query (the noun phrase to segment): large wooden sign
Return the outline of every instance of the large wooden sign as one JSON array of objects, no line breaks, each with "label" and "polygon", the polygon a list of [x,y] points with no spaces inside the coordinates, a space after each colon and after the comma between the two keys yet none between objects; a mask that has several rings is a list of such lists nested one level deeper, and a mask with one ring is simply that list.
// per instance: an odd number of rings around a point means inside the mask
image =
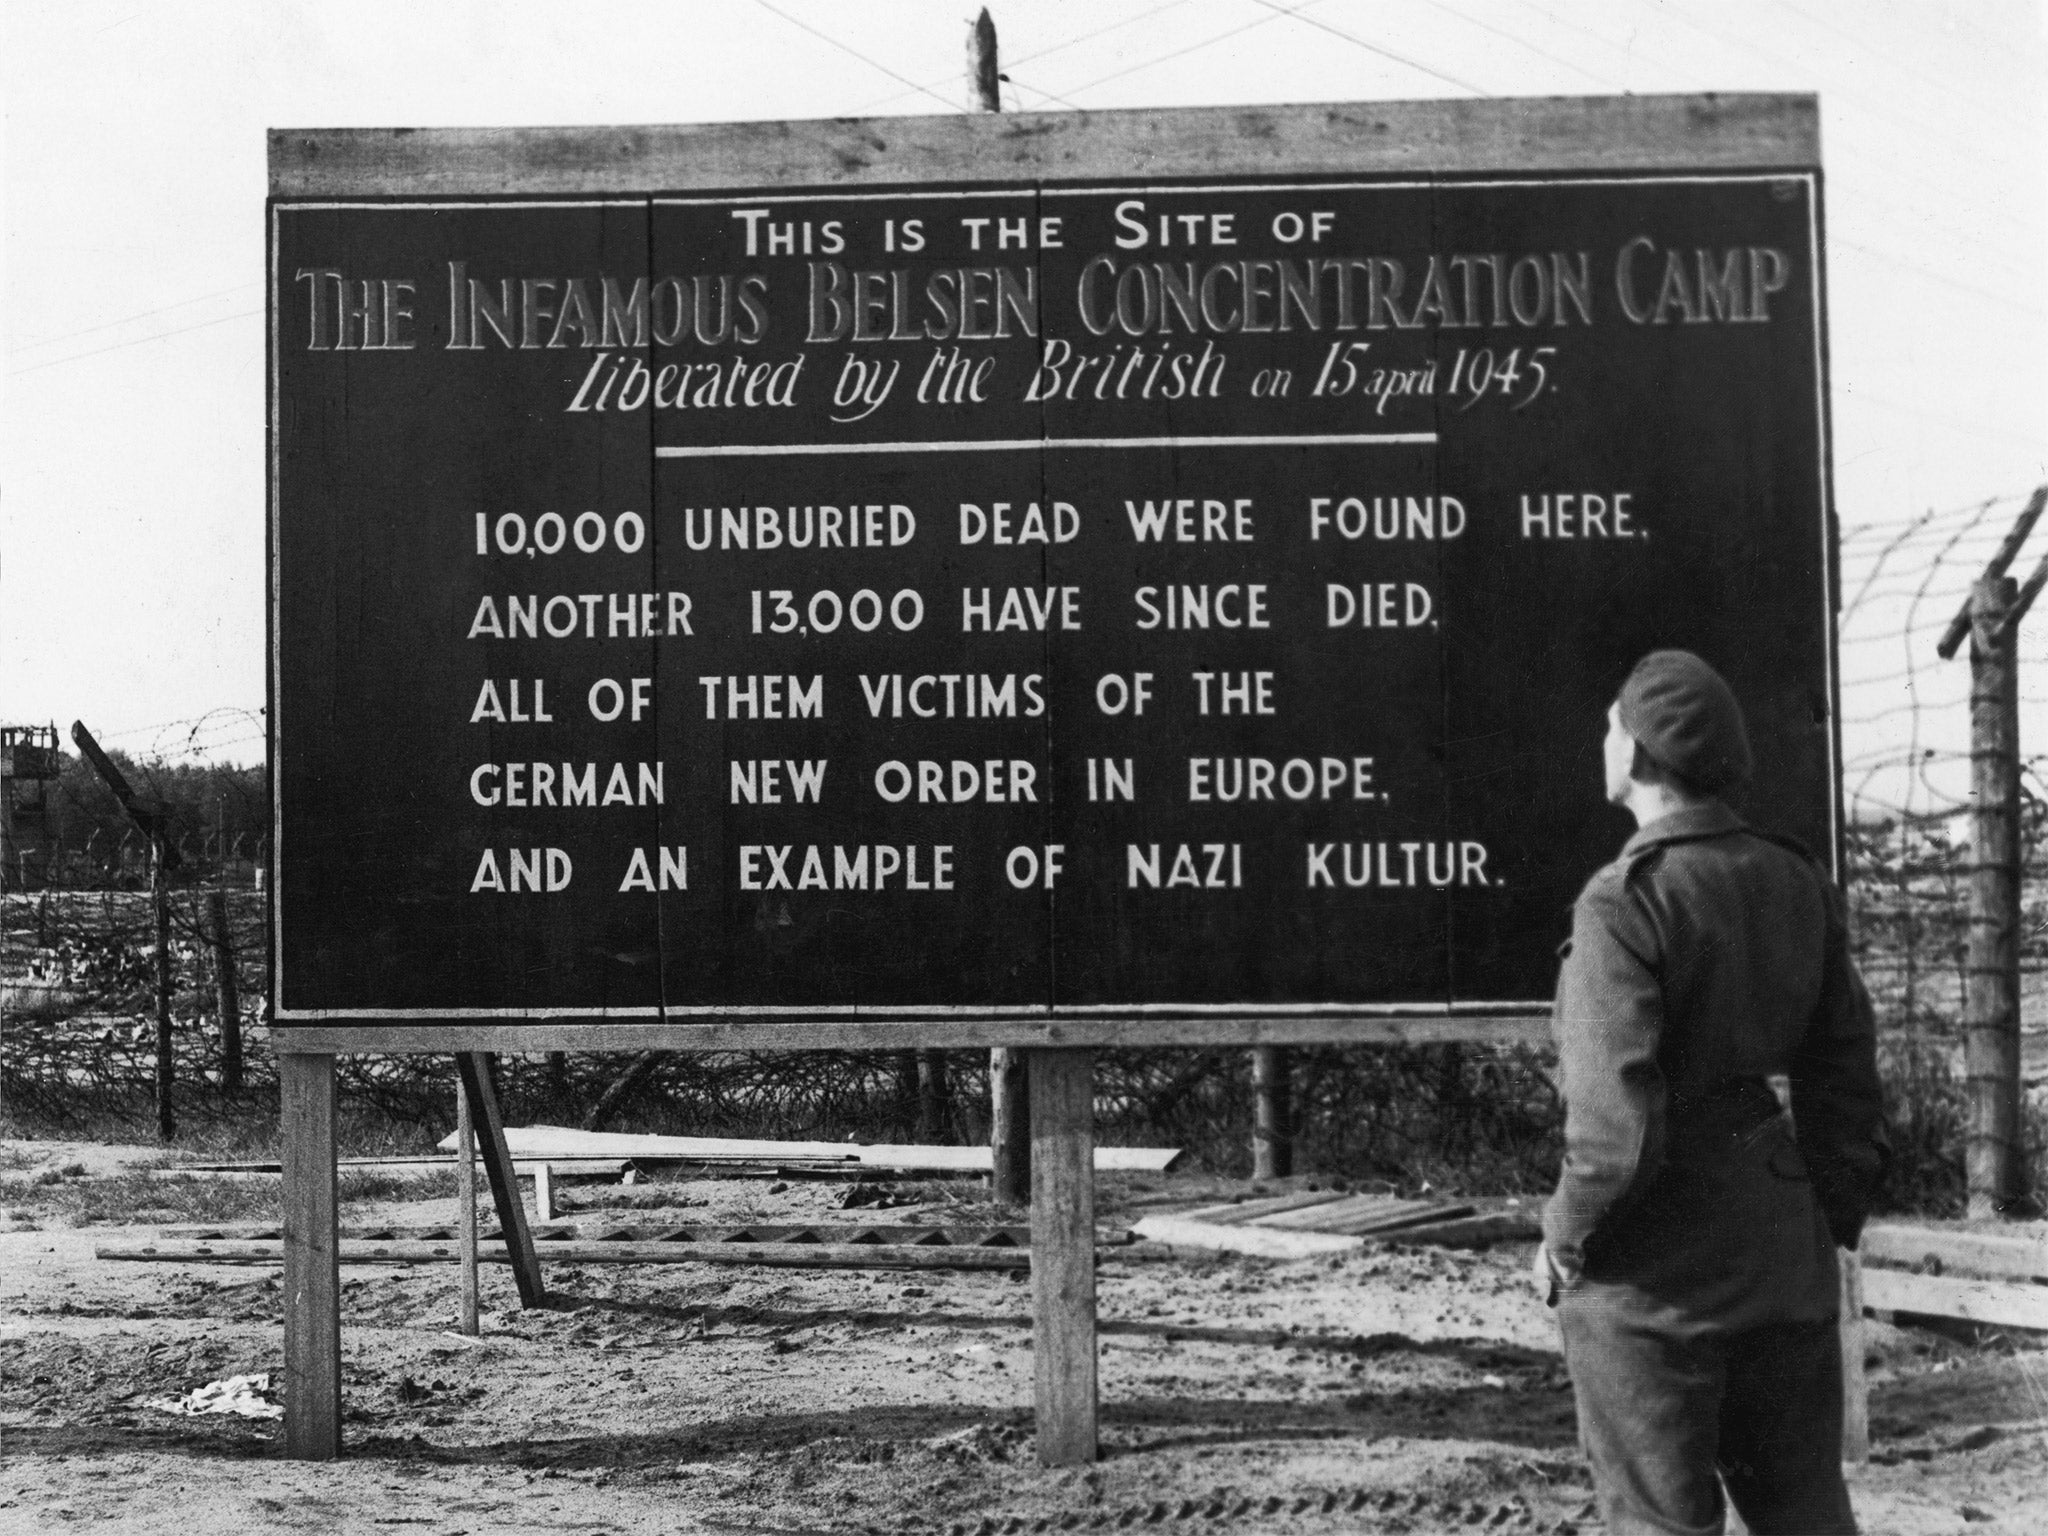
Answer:
[{"label": "large wooden sign", "polygon": [[1529,1010],[1549,996],[1567,903],[1627,831],[1600,793],[1604,707],[1641,651],[1682,644],[1712,658],[1744,700],[1762,766],[1751,813],[1826,850],[1835,842],[1831,549],[1813,103],[1776,98],[1193,113],[547,134],[278,134],[273,141],[273,757],[277,804],[276,1022],[330,1039],[442,1040],[462,1021],[710,1027],[758,1043],[859,1039],[872,1022],[929,1042],[1095,1038],[1110,1026],[1343,1034],[1355,1020]]}]

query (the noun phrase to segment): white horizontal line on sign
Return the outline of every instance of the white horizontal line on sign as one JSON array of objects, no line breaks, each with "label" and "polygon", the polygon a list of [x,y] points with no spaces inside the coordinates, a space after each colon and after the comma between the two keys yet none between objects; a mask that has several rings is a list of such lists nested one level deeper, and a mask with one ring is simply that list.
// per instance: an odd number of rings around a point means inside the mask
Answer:
[{"label": "white horizontal line on sign", "polygon": [[693,458],[727,456],[784,456],[788,455],[1042,450],[1046,449],[1171,447],[1180,448],[1295,446],[1435,445],[1439,439],[1435,432],[1414,433],[1180,437],[1139,437],[849,443],[697,445],[665,445],[654,448],[656,458]]}]

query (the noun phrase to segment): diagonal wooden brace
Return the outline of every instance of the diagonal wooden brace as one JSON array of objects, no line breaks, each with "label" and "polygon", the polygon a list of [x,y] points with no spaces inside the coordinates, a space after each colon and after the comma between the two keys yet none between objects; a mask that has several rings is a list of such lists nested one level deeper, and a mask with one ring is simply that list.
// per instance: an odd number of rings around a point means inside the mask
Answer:
[{"label": "diagonal wooden brace", "polygon": [[487,1053],[465,1052],[456,1054],[456,1062],[471,1109],[479,1152],[485,1167],[522,1306],[538,1309],[548,1304],[544,1281],[521,1199],[490,1074]]}]

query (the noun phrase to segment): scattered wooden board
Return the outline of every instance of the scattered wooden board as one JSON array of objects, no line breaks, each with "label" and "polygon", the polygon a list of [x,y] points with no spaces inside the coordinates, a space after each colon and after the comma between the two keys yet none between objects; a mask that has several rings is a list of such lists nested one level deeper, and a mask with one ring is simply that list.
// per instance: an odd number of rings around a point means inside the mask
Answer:
[{"label": "scattered wooden board", "polygon": [[1208,1222],[1220,1225],[1238,1225],[1304,1208],[1331,1204],[1348,1198],[1344,1191],[1323,1190],[1299,1192],[1281,1196],[1242,1200],[1199,1208],[1179,1213],[1179,1219]]},{"label": "scattered wooden board", "polygon": [[1284,1259],[1358,1251],[1368,1243],[1426,1229],[1450,1231],[1454,1240],[1477,1246],[1480,1236],[1457,1229],[1457,1222],[1478,1217],[1474,1206],[1431,1199],[1406,1199],[1384,1194],[1356,1195],[1341,1191],[1303,1191],[1287,1195],[1146,1216],[1132,1228],[1140,1238],[1185,1249],[1232,1252]]},{"label": "scattered wooden board", "polygon": [[1345,1223],[1405,1209],[1414,1204],[1391,1196],[1374,1194],[1370,1195],[1341,1195],[1335,1200],[1254,1217],[1253,1224],[1284,1230],[1317,1230],[1352,1235],[1344,1232]]},{"label": "scattered wooden board", "polygon": [[1866,1264],[1911,1268],[1934,1275],[1954,1269],[1988,1277],[2034,1281],[2048,1278],[2048,1235],[2038,1228],[2024,1233],[1983,1232],[1888,1223],[1873,1223],[1864,1230],[1861,1249]]},{"label": "scattered wooden board", "polygon": [[1292,1259],[1362,1251],[1367,1239],[1306,1231],[1277,1230],[1253,1225],[1226,1225],[1172,1216],[1148,1216],[1135,1224],[1133,1230],[1141,1238],[1182,1248],[1238,1253],[1278,1259]]},{"label": "scattered wooden board", "polygon": [[2048,1286],[1970,1280],[1917,1274],[1891,1269],[1865,1267],[1862,1272],[1863,1303],[1866,1310],[1915,1313],[2032,1330],[2048,1330]]},{"label": "scattered wooden board", "polygon": [[1401,1200],[1375,1196],[1357,1198],[1261,1221],[1261,1225],[1328,1232],[1343,1236],[1364,1237],[1396,1231],[1408,1227],[1449,1220],[1474,1214],[1474,1207],[1433,1200]]},{"label": "scattered wooden board", "polygon": [[1481,1249],[1503,1242],[1534,1242],[1542,1236],[1540,1214],[1535,1209],[1513,1210],[1475,1214],[1441,1221],[1428,1221],[1386,1233],[1384,1239],[1389,1244]]}]

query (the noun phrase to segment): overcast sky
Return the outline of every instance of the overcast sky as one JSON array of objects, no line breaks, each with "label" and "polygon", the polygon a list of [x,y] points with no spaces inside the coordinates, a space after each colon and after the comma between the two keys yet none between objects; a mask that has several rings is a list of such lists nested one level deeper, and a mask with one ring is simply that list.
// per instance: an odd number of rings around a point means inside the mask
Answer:
[{"label": "overcast sky", "polygon": [[[131,752],[260,758],[264,576],[264,130],[274,126],[583,124],[941,113],[965,106],[965,39],[974,8],[954,0],[585,0],[578,4],[144,4],[137,0],[10,0],[4,10],[4,248],[0,308],[0,721],[83,720]],[[1817,92],[1822,100],[1836,481],[1852,594],[1885,542],[1931,511],[1939,515],[1884,563],[1844,651],[1850,763],[1957,742],[1962,666],[1934,662],[1928,617],[1976,568],[2028,489],[2048,477],[2048,141],[2048,21],[2026,0],[1596,0],[995,0],[1009,109],[1034,111],[1316,101],[1759,90]],[[2025,645],[2028,750],[2048,749],[2048,613]]]}]

